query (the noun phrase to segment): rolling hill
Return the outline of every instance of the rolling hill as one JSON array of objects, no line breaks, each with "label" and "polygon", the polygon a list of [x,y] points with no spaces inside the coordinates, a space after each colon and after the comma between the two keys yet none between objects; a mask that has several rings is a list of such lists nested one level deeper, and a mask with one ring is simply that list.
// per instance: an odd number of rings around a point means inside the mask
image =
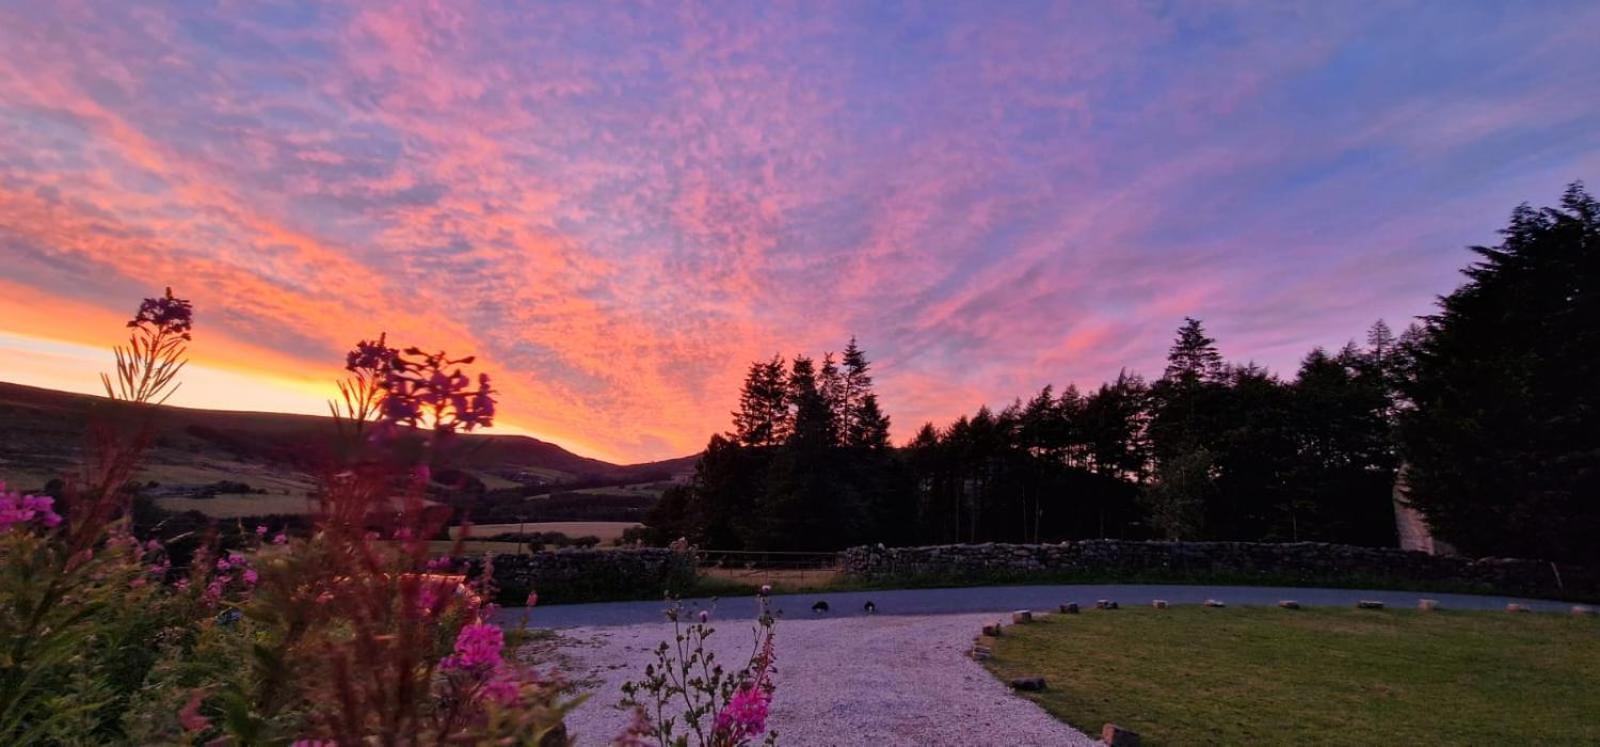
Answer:
[{"label": "rolling hill", "polygon": [[[305,495],[312,486],[311,475],[336,428],[330,417],[254,412],[206,410],[161,406],[153,409],[154,442],[136,479],[154,483],[157,493],[180,496],[224,484],[213,492],[242,492],[237,488],[248,485],[251,494],[288,500]],[[20,488],[32,488],[72,472],[80,462],[89,424],[124,407],[100,397],[0,382],[0,479]],[[492,488],[616,485],[664,480],[693,469],[695,456],[642,464],[620,465],[575,454],[558,445],[526,436],[465,434],[453,446],[450,463]]]}]

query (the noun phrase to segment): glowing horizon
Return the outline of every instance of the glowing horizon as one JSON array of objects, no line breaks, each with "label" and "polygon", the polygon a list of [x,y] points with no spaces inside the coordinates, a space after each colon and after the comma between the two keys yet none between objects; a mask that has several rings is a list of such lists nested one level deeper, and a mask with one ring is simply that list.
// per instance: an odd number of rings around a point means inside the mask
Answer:
[{"label": "glowing horizon", "polygon": [[636,462],[691,454],[727,425],[746,364],[775,354],[836,352],[854,334],[868,353],[896,436],[1055,384],[1090,387],[1126,368],[1154,376],[1182,316],[1202,317],[1229,360],[1255,360],[1287,375],[1312,345],[1339,346],[1382,317],[1398,330],[1457,283],[1467,244],[1490,243],[1516,203],[1549,203],[1570,180],[1600,177],[1600,47],[1591,42],[1600,7],[1580,2],[1333,7],[1258,2],[1207,8],[1102,3],[908,7],[696,5],[640,10],[592,4],[403,3],[359,10],[292,1],[257,10],[85,1],[0,10],[0,380],[93,393],[137,301],[170,285],[197,308],[192,370],[173,405],[320,413],[350,345],[385,330],[393,343],[476,354],[502,394],[503,426],[609,461]]}]

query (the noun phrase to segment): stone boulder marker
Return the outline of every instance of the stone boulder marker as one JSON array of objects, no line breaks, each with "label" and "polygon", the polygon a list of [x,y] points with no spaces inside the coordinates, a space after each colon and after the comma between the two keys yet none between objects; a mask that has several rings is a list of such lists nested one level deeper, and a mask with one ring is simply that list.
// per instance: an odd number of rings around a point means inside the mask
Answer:
[{"label": "stone boulder marker", "polygon": [[1167,600],[1156,599],[1152,601],[1152,607],[1155,609],[1167,609],[1169,605]]},{"label": "stone boulder marker", "polygon": [[1139,747],[1140,739],[1137,733],[1111,723],[1103,724],[1101,735],[1101,741],[1109,747]]},{"label": "stone boulder marker", "polygon": [[1531,611],[1529,607],[1518,603],[1508,603],[1506,606],[1506,611],[1513,613],[1525,613]]},{"label": "stone boulder marker", "polygon": [[1297,610],[1301,609],[1301,605],[1298,601],[1292,600],[1282,600],[1278,602],[1277,606],[1284,609],[1293,610]]},{"label": "stone boulder marker", "polygon": [[1384,603],[1380,601],[1370,600],[1361,600],[1356,603],[1356,609],[1371,610],[1380,610],[1384,609]]},{"label": "stone boulder marker", "polygon": [[1079,606],[1075,603],[1064,603],[1060,605],[1059,611],[1063,614],[1079,614]]},{"label": "stone boulder marker", "polygon": [[1583,605],[1574,605],[1571,609],[1571,614],[1579,616],[1596,616],[1597,613],[1595,609],[1591,607]]},{"label": "stone boulder marker", "polygon": [[1431,599],[1420,599],[1418,603],[1418,609],[1422,611],[1435,611],[1439,609],[1439,604],[1437,600]]},{"label": "stone boulder marker", "polygon": [[1036,692],[1046,690],[1046,680],[1042,677],[1022,677],[1011,679],[1010,686],[1014,689],[1020,691]]},{"label": "stone boulder marker", "polygon": [[981,635],[993,637],[1000,637],[1002,634],[1002,626],[999,622],[983,626]]},{"label": "stone boulder marker", "polygon": [[1203,606],[1209,608],[1223,608],[1226,606],[1224,602],[1214,599],[1208,599],[1204,601]]},{"label": "stone boulder marker", "polygon": [[1017,610],[1012,613],[1012,620],[1013,624],[1025,624],[1033,622],[1033,616],[1031,610]]}]

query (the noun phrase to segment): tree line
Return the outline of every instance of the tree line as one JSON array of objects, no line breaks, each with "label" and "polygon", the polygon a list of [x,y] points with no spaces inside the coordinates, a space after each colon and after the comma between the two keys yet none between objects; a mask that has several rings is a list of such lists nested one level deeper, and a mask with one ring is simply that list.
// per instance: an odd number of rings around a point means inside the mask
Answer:
[{"label": "tree line", "polygon": [[651,539],[664,542],[682,535],[703,547],[778,550],[832,549],[858,543],[1032,542],[1094,537],[1336,542],[1394,546],[1394,485],[1403,470],[1406,499],[1421,510],[1437,535],[1471,554],[1509,554],[1586,561],[1600,560],[1600,410],[1595,404],[1600,316],[1599,208],[1579,184],[1572,185],[1557,208],[1517,208],[1499,246],[1472,248],[1480,259],[1464,269],[1467,282],[1397,336],[1381,319],[1367,331],[1364,344],[1309,351],[1290,379],[1251,363],[1228,363],[1200,320],[1187,317],[1177,330],[1163,373],[1153,381],[1127,371],[1089,391],[1049,387],[996,411],[986,406],[941,428],[929,422],[899,449],[889,444],[889,423],[874,392],[867,357],[853,338],[840,356],[777,358],[750,364],[730,433],[713,435],[690,483],[670,489],[647,518]]}]

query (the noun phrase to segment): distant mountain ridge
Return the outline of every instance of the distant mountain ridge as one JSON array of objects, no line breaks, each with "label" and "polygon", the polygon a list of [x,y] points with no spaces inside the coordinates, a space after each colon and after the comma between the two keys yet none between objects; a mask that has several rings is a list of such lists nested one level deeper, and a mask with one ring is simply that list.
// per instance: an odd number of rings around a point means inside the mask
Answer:
[{"label": "distant mountain ridge", "polygon": [[[203,480],[208,473],[233,474],[277,470],[304,470],[336,431],[332,417],[279,413],[209,410],[159,405],[155,422],[155,443],[147,456],[146,476],[176,474],[186,479]],[[87,427],[98,410],[115,406],[102,397],[0,382],[0,478],[22,487],[70,472],[79,464]],[[556,444],[521,435],[462,434],[453,449],[454,465],[509,483],[525,484],[609,481],[623,482],[665,479],[692,469],[697,455],[625,466],[575,454]]]}]

